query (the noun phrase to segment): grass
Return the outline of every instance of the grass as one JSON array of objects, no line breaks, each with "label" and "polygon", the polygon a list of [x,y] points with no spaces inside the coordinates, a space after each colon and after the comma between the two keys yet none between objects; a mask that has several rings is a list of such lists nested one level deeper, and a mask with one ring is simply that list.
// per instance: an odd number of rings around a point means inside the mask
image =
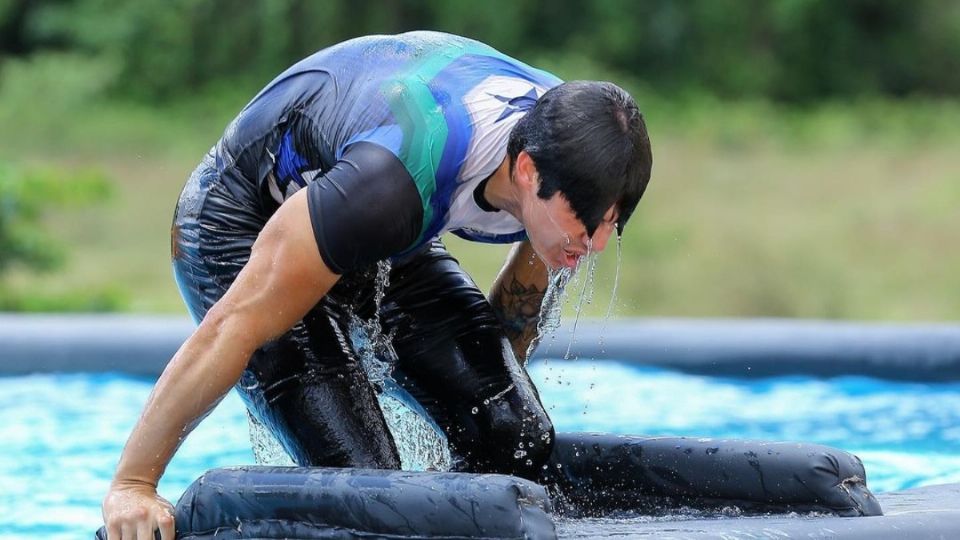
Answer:
[{"label": "grass", "polygon": [[[865,100],[857,103],[828,103],[805,109],[785,108],[762,102],[724,103],[700,96],[667,98],[644,93],[639,83],[631,83],[647,119],[655,154],[654,178],[623,239],[621,278],[614,313],[621,315],[667,316],[772,316],[888,320],[954,320],[960,317],[960,182],[960,106],[955,102]],[[176,198],[188,173],[255,89],[214,90],[174,104],[148,105],[105,100],[89,73],[108,73],[109,66],[49,56],[5,70],[0,99],[0,157],[17,163],[99,168],[114,182],[116,195],[102,206],[48,215],[47,225],[69,248],[69,263],[55,274],[37,275],[21,269],[5,278],[17,290],[69,295],[78,290],[110,290],[131,311],[183,312],[169,266],[169,226]],[[502,262],[506,247],[475,245],[449,238],[450,248],[484,288],[489,285]],[[595,300],[584,310],[591,315],[605,314],[617,260],[613,245],[598,264]]]}]

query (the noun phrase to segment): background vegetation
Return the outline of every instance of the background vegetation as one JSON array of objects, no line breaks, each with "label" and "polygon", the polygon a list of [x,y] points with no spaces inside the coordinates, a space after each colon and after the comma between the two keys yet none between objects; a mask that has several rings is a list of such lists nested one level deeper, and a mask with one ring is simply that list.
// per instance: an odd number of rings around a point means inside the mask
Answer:
[{"label": "background vegetation", "polygon": [[[0,0],[0,309],[118,309],[182,312],[168,264],[169,224],[175,200],[189,172],[244,103],[282,68],[319,48],[356,35],[428,28],[466,34],[566,78],[600,78],[616,81],[635,94],[647,118],[655,153],[654,179],[623,240],[621,278],[614,312],[621,315],[781,316],[901,320],[948,320],[960,317],[960,102],[960,3],[948,0],[892,1],[761,0],[527,1],[366,1],[249,0],[241,5],[223,0]],[[483,287],[491,282],[504,249],[449,242]],[[617,261],[613,246],[601,259],[590,314],[605,314]],[[11,229],[29,230],[39,254],[61,245],[61,260],[19,256],[7,241]]]}]

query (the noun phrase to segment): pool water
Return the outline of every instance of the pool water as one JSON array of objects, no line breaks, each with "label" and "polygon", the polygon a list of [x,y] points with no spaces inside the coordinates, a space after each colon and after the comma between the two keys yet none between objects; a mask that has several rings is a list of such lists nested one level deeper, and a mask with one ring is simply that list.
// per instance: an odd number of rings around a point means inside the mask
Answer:
[{"label": "pool water", "polygon": [[[607,363],[553,361],[531,365],[530,372],[559,431],[596,431],[631,434],[807,441],[829,445],[855,453],[863,459],[871,488],[877,492],[948,482],[960,482],[960,384],[911,384],[852,377],[824,380],[798,377],[744,380],[683,375],[674,372]],[[32,538],[89,540],[101,521],[100,504],[124,442],[151,389],[152,381],[120,375],[41,375],[0,378],[0,408],[4,413],[0,436],[0,540]],[[244,409],[238,397],[231,393],[185,442],[159,485],[160,494],[172,501],[199,475],[211,467],[253,463]]]}]

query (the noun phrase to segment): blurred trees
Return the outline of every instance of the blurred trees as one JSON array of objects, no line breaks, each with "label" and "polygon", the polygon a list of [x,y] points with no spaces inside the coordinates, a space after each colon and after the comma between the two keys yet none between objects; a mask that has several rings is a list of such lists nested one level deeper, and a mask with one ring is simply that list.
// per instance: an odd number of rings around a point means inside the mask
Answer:
[{"label": "blurred trees", "polygon": [[600,69],[635,79],[660,92],[699,91],[727,98],[764,97],[793,103],[863,95],[957,95],[960,91],[960,2],[949,0],[842,0],[642,0],[543,1],[525,0],[321,0],[0,0],[0,55],[23,55],[53,49],[111,58],[117,65],[114,90],[151,99],[175,97],[206,86],[250,81],[260,85],[294,61],[332,43],[363,34],[398,32],[413,29],[436,29],[474,37],[522,59],[553,58],[559,66],[567,56],[587,60]]},{"label": "blurred trees", "polygon": [[[940,246],[956,244],[960,179],[956,149],[960,130],[960,0],[587,0],[379,0],[0,0],[0,310],[95,309],[183,309],[171,284],[165,256],[171,207],[184,177],[250,95],[293,62],[321,48],[358,35],[426,28],[467,35],[563,77],[610,78],[632,91],[643,104],[659,158],[654,185],[623,244],[623,275],[639,276],[619,284],[625,314],[799,316],[895,319],[956,319],[960,282],[955,271],[960,258]],[[118,201],[106,212],[64,209],[54,187],[70,180],[76,163],[94,163],[115,175]],[[500,269],[488,251],[456,251],[484,284]],[[42,277],[37,269],[54,267],[69,254],[71,264]],[[51,237],[68,230],[70,241],[53,242]],[[60,167],[55,171],[36,169],[36,163]]]},{"label": "blurred trees", "polygon": [[42,217],[55,208],[89,205],[109,197],[111,190],[110,184],[102,174],[92,171],[67,172],[51,168],[37,168],[25,169],[0,161],[0,311],[92,310],[97,311],[118,309],[123,299],[114,291],[76,291],[66,295],[49,295],[42,291],[19,290],[9,285],[6,278],[10,271],[18,267],[34,272],[45,272],[60,268],[65,262],[64,246],[42,230]]}]

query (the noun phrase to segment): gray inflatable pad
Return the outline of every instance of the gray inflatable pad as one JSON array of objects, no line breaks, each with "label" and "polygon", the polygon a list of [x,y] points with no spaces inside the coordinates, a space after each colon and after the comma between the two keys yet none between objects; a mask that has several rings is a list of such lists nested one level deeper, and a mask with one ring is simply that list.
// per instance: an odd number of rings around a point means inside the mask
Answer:
[{"label": "gray inflatable pad", "polygon": [[807,443],[673,437],[645,437],[590,433],[559,433],[543,483],[555,487],[555,503],[563,513],[597,517],[625,510],[657,514],[672,508],[687,507],[701,510],[734,507],[753,514],[768,512],[823,512],[848,517],[882,515],[882,508],[867,487],[866,476],[862,463],[855,455],[830,447]]},{"label": "gray inflatable pad", "polygon": [[946,484],[876,495],[885,511],[883,516],[848,518],[818,515],[780,515],[757,517],[713,517],[689,519],[683,516],[668,516],[655,519],[641,518],[613,518],[588,520],[560,520],[557,524],[558,538],[655,538],[661,540],[690,540],[713,539],[736,540],[775,539],[911,540],[947,540],[960,538],[960,484]]},{"label": "gray inflatable pad", "polygon": [[[306,540],[357,538],[434,539],[493,539],[556,538],[549,499],[543,487],[523,479],[497,474],[436,473],[359,469],[248,466],[216,469],[207,472],[190,486],[177,503],[175,517],[179,540],[289,539]],[[97,533],[97,540],[105,540],[105,531],[102,527]]]}]

